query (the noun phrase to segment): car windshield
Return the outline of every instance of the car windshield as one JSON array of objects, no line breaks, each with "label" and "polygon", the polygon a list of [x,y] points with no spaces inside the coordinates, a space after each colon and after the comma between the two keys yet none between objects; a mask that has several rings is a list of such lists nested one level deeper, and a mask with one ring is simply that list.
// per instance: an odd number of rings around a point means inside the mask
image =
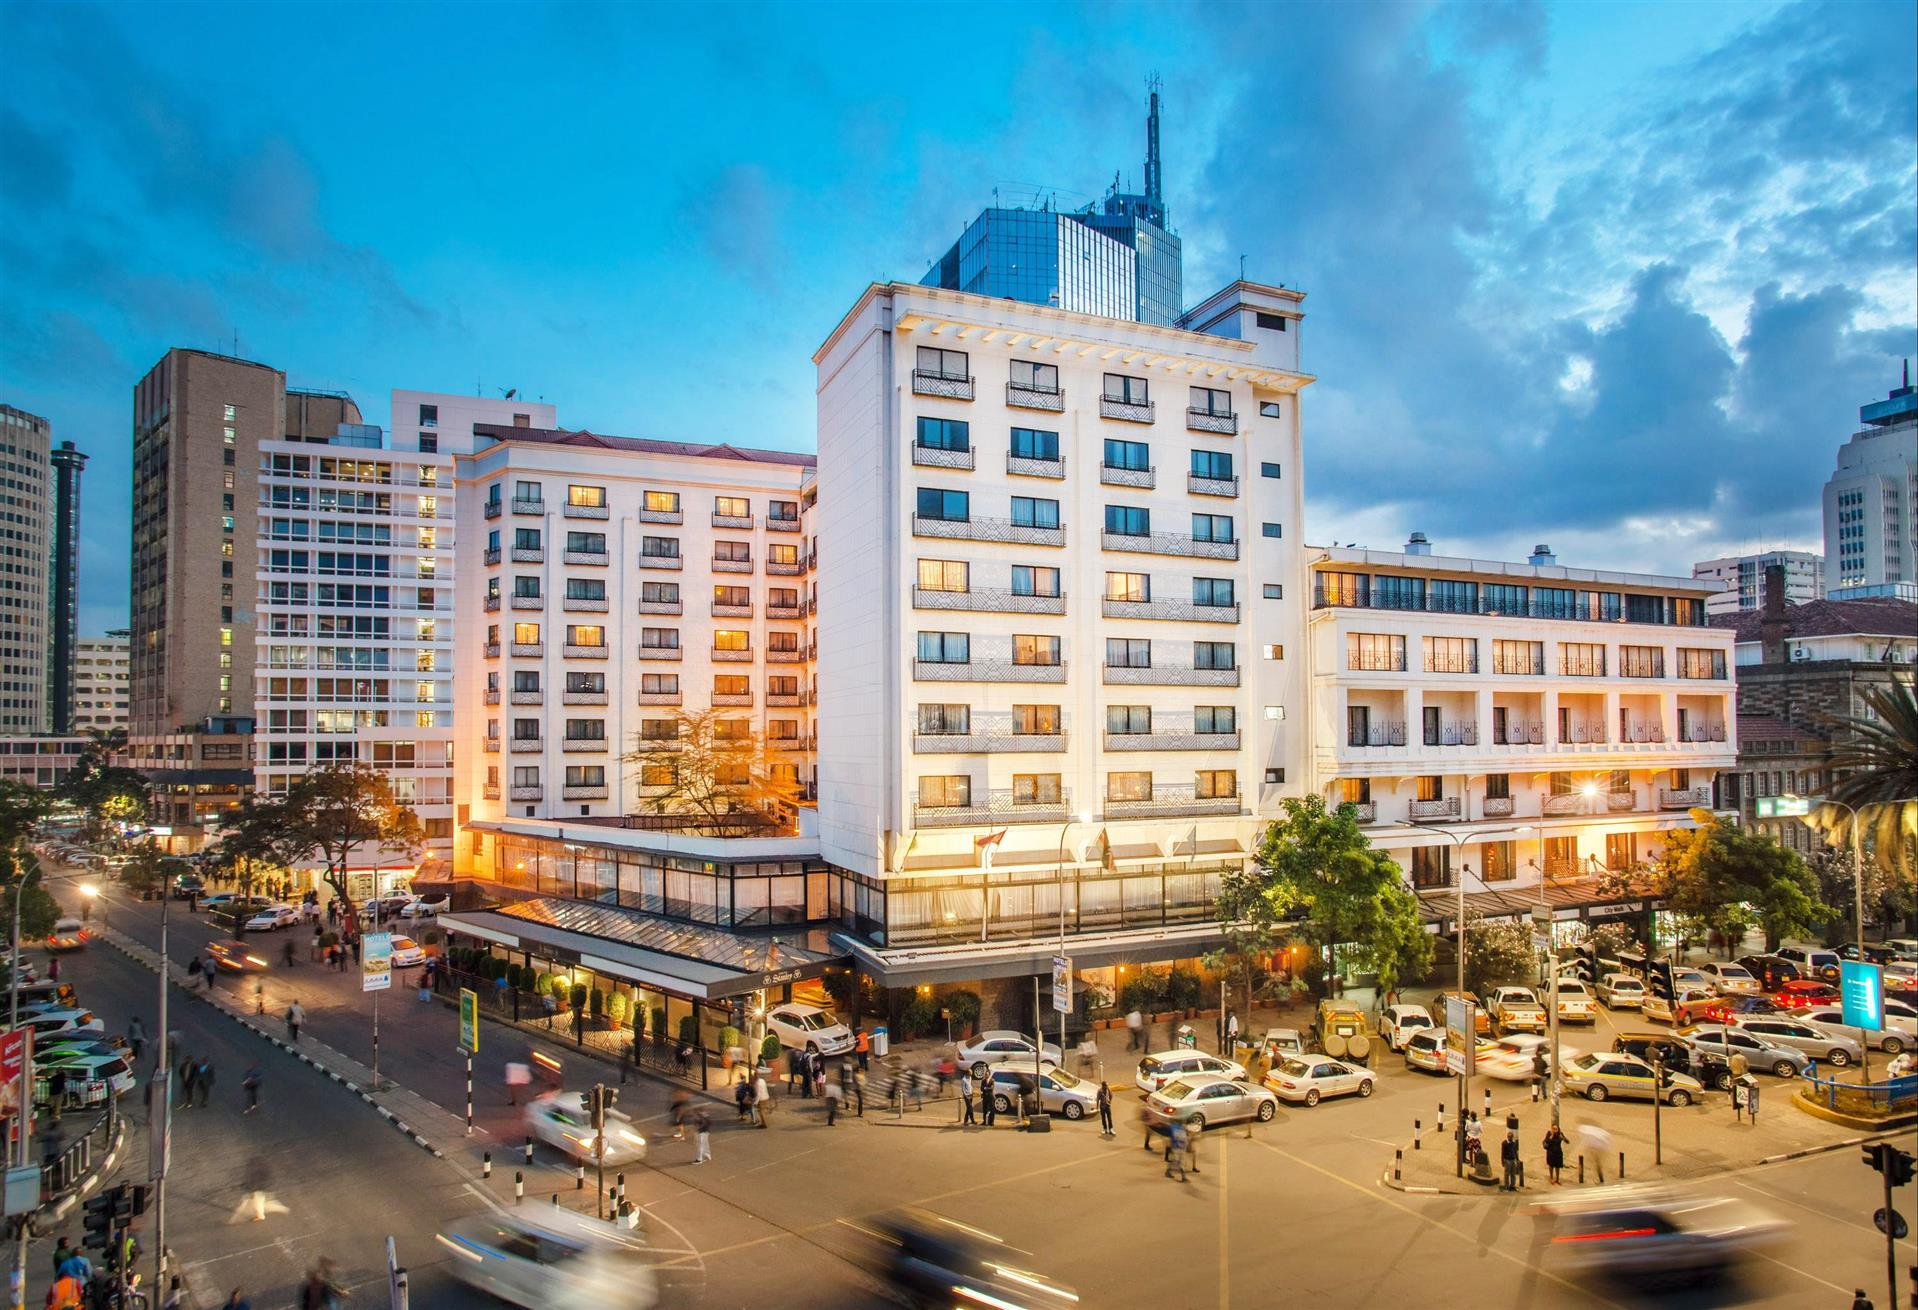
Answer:
[{"label": "car windshield", "polygon": [[392,948],[396,950],[405,950],[414,949],[416,945],[409,937],[397,936],[392,939]]},{"label": "car windshield", "polygon": [[1072,1090],[1080,1086],[1081,1080],[1062,1069],[1054,1069],[1047,1076],[1055,1084],[1063,1090]]},{"label": "car windshield", "polygon": [[803,1022],[805,1027],[810,1030],[817,1031],[836,1026],[838,1022],[835,1015],[829,1011],[820,1012],[803,1016]]},{"label": "car windshield", "polygon": [[1294,1059],[1288,1059],[1282,1063],[1280,1067],[1282,1072],[1293,1077],[1304,1077],[1309,1076],[1311,1066],[1302,1060]]},{"label": "car windshield", "polygon": [[1572,1067],[1582,1070],[1587,1070],[1596,1066],[1601,1061],[1597,1054],[1587,1054],[1571,1061]]}]

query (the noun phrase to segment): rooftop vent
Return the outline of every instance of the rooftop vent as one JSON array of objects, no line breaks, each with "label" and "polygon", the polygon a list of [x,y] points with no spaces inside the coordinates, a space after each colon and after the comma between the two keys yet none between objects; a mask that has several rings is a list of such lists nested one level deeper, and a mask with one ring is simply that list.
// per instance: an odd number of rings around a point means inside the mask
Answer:
[{"label": "rooftop vent", "polygon": [[1556,564],[1556,558],[1548,544],[1542,543],[1536,545],[1527,562],[1534,566],[1550,566]]},{"label": "rooftop vent", "polygon": [[1428,556],[1432,554],[1432,548],[1427,535],[1423,532],[1412,532],[1405,548],[1405,553],[1409,555]]}]

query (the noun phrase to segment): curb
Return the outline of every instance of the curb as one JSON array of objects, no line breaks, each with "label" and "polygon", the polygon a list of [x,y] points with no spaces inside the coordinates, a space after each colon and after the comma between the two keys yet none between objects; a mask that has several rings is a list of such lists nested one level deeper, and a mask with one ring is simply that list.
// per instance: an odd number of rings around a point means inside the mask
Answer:
[{"label": "curb", "polygon": [[[1791,1104],[1800,1111],[1818,1119],[1862,1131],[1868,1136],[1906,1130],[1918,1121],[1918,1113],[1908,1113],[1885,1120],[1875,1120],[1844,1113],[1819,1104],[1805,1096],[1802,1090],[1792,1094]],[[1867,1137],[1860,1137],[1854,1142],[1863,1142]]]},{"label": "curb", "polygon": [[1386,1188],[1407,1194],[1418,1195],[1464,1195],[1465,1193],[1452,1189],[1430,1186],[1409,1184],[1393,1179],[1389,1166],[1381,1175],[1380,1184]]},{"label": "curb", "polygon": [[[446,1158],[444,1153],[392,1111],[378,1103],[371,1094],[355,1083],[309,1056],[285,1040],[275,1036],[249,1021],[248,1017],[214,1003],[208,995],[182,987],[184,994],[197,1000],[337,1083],[352,1090],[387,1122],[418,1147],[438,1159]],[[140,959],[119,940],[117,930],[112,937],[102,934],[102,938],[129,959],[158,974],[159,968]]]},{"label": "curb", "polygon": [[1794,1160],[1860,1146],[1875,1140],[1888,1139],[1896,1135],[1902,1135],[1902,1129],[1895,1126],[1882,1132],[1855,1137],[1836,1142],[1761,1158],[1756,1164],[1765,1165]]},{"label": "curb", "polygon": [[125,1143],[127,1132],[126,1119],[120,1118],[116,1124],[114,1139],[98,1166],[63,1198],[42,1215],[36,1215],[36,1219],[43,1217],[55,1223],[61,1222],[77,1202],[82,1199],[103,1181],[104,1177],[114,1168],[119,1154]]}]

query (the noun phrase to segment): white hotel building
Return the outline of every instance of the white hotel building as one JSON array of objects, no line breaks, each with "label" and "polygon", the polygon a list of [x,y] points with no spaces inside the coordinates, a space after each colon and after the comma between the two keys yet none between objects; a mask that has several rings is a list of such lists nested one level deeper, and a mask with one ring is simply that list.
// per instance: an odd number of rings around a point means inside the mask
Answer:
[{"label": "white hotel building", "polygon": [[1705,625],[1713,581],[1561,567],[1542,545],[1527,565],[1435,556],[1420,533],[1403,552],[1311,549],[1312,786],[1331,804],[1353,803],[1369,837],[1404,866],[1432,921],[1451,920],[1455,893],[1430,894],[1464,880],[1473,913],[1504,915],[1547,900],[1566,912],[1600,899],[1590,881],[1605,869],[1626,870],[1663,845],[1662,832],[1688,824],[1687,809],[1712,806],[1714,774],[1735,766],[1737,748],[1731,633]]}]

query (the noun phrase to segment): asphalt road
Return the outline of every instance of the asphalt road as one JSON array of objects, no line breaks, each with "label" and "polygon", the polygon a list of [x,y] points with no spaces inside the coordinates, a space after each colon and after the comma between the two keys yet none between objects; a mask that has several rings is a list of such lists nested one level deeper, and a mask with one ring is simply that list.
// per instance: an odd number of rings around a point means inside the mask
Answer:
[{"label": "asphalt road", "polygon": [[[1696,1188],[1754,1199],[1792,1224],[1784,1242],[1716,1286],[1655,1294],[1563,1276],[1551,1261],[1546,1223],[1531,1212],[1540,1188],[1522,1198],[1412,1196],[1380,1187],[1378,1175],[1414,1117],[1447,1096],[1446,1084],[1383,1059],[1376,1096],[1283,1110],[1272,1125],[1208,1134],[1192,1181],[1169,1181],[1121,1114],[1121,1136],[1103,1141],[1091,1124],[1060,1124],[1048,1135],[957,1129],[949,1104],[827,1128],[813,1102],[785,1099],[770,1131],[742,1131],[717,1113],[713,1163],[693,1166],[691,1142],[675,1142],[663,1124],[666,1090],[646,1081],[621,1099],[654,1140],[647,1167],[630,1172],[674,1307],[886,1305],[859,1266],[861,1217],[901,1205],[920,1205],[1004,1238],[1028,1253],[1030,1263],[1078,1289],[1084,1306],[1227,1307],[1297,1299],[1328,1305],[1513,1306],[1846,1306],[1857,1285],[1885,1304],[1884,1239],[1870,1225],[1880,1183],[1851,1149],[1761,1168],[1749,1164],[1799,1127],[1779,1094],[1739,1159]],[[290,1271],[324,1248],[361,1273],[375,1268],[385,1231],[399,1232],[403,1259],[432,1277],[431,1221],[511,1194],[509,1151],[520,1139],[517,1116],[498,1086],[498,1063],[524,1049],[525,1038],[486,1025],[476,1137],[451,1144],[451,1166],[466,1169],[472,1191],[439,1179],[430,1159],[414,1151],[347,1092],[285,1061],[270,1066],[270,1089],[299,1085],[297,1116],[262,1153],[294,1193],[342,1188],[342,1202],[320,1210],[361,1216],[265,1245],[259,1260]],[[385,994],[381,1070],[452,1111],[463,1114],[465,1081],[450,1012],[398,990]],[[352,980],[305,963],[269,976],[269,1010],[298,991],[314,1037],[365,1061],[371,1054],[369,1008]],[[175,1245],[211,1272],[255,1263],[243,1254],[271,1224],[225,1228],[221,1213],[243,1163],[221,1137],[206,1144],[203,1225],[222,1229],[192,1248],[183,1230]],[[114,903],[112,922],[150,942],[153,907]],[[244,1034],[221,1018],[232,1034],[221,1088],[237,1102]],[[543,1158],[527,1184],[533,1198],[570,1186],[572,1179]],[[191,922],[176,928],[174,956],[183,963],[210,934]],[[1611,1020],[1567,1038],[1569,1046],[1610,1045]],[[569,1061],[570,1087],[609,1077],[605,1066]],[[1702,1119],[1667,1116],[1667,1145],[1679,1145]],[[109,960],[152,990],[152,976],[100,951],[83,968]],[[491,1149],[499,1165],[490,1184],[473,1175],[480,1151]],[[465,1305],[452,1290],[418,1305]],[[265,1121],[239,1125],[240,1133],[282,1131]],[[1899,1268],[1918,1258],[1907,1240]],[[1913,1218],[1909,1188],[1898,1203]]]}]

